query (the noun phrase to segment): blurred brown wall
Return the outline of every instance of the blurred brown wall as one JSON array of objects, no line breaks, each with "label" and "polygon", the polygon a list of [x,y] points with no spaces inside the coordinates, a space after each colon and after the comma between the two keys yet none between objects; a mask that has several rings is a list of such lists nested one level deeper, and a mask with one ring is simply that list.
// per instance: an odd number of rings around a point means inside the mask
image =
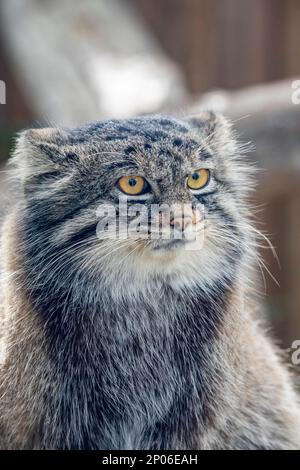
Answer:
[{"label": "blurred brown wall", "polygon": [[232,89],[300,74],[300,42],[299,38],[300,20],[300,0],[132,0],[156,35],[159,41],[166,51],[184,70],[190,91],[196,93],[219,87]]}]

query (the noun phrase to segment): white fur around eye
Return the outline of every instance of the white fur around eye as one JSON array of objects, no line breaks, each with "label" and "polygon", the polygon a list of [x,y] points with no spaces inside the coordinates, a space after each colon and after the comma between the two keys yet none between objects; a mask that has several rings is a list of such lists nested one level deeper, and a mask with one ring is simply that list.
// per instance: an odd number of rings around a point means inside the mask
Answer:
[{"label": "white fur around eye", "polygon": [[127,195],[123,193],[121,192],[123,191],[118,190],[119,194],[119,198],[120,202],[133,201],[146,200],[150,200],[152,196],[152,194],[151,193],[147,193],[139,195]]},{"label": "white fur around eye", "polygon": [[194,189],[188,188],[191,193],[194,194],[203,194],[208,193],[216,189],[216,183],[214,179],[212,173],[208,182],[203,188],[197,189]]}]

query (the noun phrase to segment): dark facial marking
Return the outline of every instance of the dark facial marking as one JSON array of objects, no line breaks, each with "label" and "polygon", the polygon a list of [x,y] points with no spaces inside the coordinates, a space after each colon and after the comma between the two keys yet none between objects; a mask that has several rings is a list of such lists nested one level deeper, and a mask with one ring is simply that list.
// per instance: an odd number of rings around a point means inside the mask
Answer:
[{"label": "dark facial marking", "polygon": [[128,155],[132,153],[135,153],[136,151],[136,149],[132,146],[130,146],[126,148],[124,152],[125,152],[126,155]]},{"label": "dark facial marking", "polygon": [[183,142],[181,141],[183,140],[178,138],[173,140],[173,145],[177,147],[178,147],[182,146]]},{"label": "dark facial marking", "polygon": [[129,128],[124,126],[118,126],[117,130],[120,132],[125,132],[129,134],[131,134],[132,133],[132,129]]},{"label": "dark facial marking", "polygon": [[209,153],[206,149],[202,149],[200,152],[201,159],[202,157],[204,160],[211,159],[212,157],[211,153]]},{"label": "dark facial marking", "polygon": [[111,141],[126,140],[128,139],[128,135],[122,136],[118,134],[113,134],[115,135],[109,135],[105,137],[106,142],[107,141]]},{"label": "dark facial marking", "polygon": [[65,156],[65,159],[68,161],[73,162],[71,161],[77,162],[79,161],[79,157],[76,153],[72,152],[68,152]]}]

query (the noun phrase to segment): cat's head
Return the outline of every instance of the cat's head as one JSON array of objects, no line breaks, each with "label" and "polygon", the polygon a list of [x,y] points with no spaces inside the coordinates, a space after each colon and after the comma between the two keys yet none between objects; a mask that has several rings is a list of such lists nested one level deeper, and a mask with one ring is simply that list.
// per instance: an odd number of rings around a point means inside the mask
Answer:
[{"label": "cat's head", "polygon": [[[105,273],[106,277],[122,276],[130,282],[133,278],[141,279],[145,276],[168,277],[209,283],[224,274],[229,275],[246,251],[248,233],[246,199],[250,184],[250,173],[231,130],[231,126],[225,118],[211,113],[203,113],[196,117],[180,119],[158,116],[150,116],[124,120],[112,120],[94,123],[78,129],[40,129],[25,131],[19,138],[14,158],[18,176],[21,180],[25,204],[24,208],[25,242],[30,246],[26,256],[35,257],[34,266],[45,265],[64,276],[83,271],[93,277]],[[65,272],[67,265],[72,272]]]}]

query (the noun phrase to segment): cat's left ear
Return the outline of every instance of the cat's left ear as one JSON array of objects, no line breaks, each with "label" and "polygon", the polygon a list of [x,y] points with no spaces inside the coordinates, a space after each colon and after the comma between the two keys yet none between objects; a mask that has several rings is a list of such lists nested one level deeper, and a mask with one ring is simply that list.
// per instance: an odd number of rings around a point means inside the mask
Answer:
[{"label": "cat's left ear", "polygon": [[208,146],[215,150],[219,150],[225,146],[234,143],[234,134],[232,130],[232,125],[230,121],[221,114],[210,111],[203,111],[196,115],[185,117],[191,127],[203,137],[203,139]]}]

